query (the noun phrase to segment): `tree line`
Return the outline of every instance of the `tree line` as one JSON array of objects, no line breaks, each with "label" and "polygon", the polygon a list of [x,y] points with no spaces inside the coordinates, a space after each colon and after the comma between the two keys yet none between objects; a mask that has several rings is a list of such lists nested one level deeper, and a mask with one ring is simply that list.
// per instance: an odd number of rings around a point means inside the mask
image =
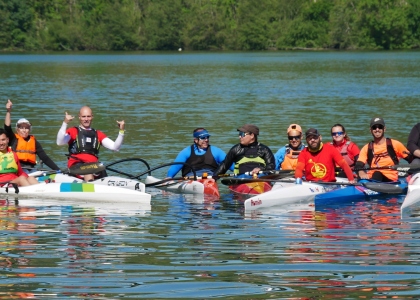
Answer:
[{"label": "tree line", "polygon": [[420,44],[420,0],[209,0],[0,0],[0,49],[4,51],[38,51],[129,50],[175,50],[180,48],[190,50],[267,50],[290,49],[407,49],[418,48]]}]

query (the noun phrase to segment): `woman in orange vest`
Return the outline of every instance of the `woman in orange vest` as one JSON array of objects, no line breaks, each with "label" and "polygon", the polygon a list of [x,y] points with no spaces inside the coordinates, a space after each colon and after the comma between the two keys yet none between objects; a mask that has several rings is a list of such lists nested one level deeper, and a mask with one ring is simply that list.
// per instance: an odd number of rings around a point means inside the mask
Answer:
[{"label": "woman in orange vest", "polygon": [[[9,144],[14,152],[16,152],[23,170],[28,173],[37,165],[36,155],[50,168],[54,170],[60,170],[60,169],[45,152],[40,144],[33,135],[29,134],[31,130],[31,123],[26,119],[19,119],[16,125],[16,133],[13,133],[11,126],[11,117],[12,103],[9,99],[6,105],[5,127],[4,128],[9,139]],[[29,180],[33,181],[32,184],[38,181],[34,178],[30,176]]]},{"label": "woman in orange vest", "polygon": [[[360,151],[359,147],[353,142],[352,142],[345,129],[343,125],[339,124],[334,124],[331,129],[331,134],[333,141],[330,143],[339,151],[342,156],[351,168],[354,169],[355,162],[356,162],[359,155]],[[340,177],[344,177],[344,173],[339,175]]]}]

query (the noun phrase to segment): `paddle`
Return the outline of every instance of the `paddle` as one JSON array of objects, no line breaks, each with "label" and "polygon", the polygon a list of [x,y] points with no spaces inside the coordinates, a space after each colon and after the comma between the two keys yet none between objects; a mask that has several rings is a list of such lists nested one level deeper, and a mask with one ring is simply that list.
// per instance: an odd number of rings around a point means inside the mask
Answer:
[{"label": "paddle", "polygon": [[[179,183],[177,182],[188,180],[194,180],[201,179],[204,177],[196,176],[198,177],[190,176],[184,176],[186,177],[182,177],[166,178],[164,179],[159,181],[147,184],[144,185],[147,187],[149,187],[159,185],[166,182],[174,181],[175,182],[168,185]],[[211,176],[208,177],[211,178]]]},{"label": "paddle", "polygon": [[395,165],[391,166],[375,167],[370,167],[354,169],[354,171],[359,171],[364,170],[362,171],[371,170],[375,170],[388,169],[395,170],[399,172],[404,172],[410,174],[420,172],[420,164],[414,164],[412,165]]},{"label": "paddle", "polygon": [[[334,182],[326,182],[306,181],[304,182],[326,185],[338,185],[359,186],[363,186],[373,191],[390,194],[400,194],[404,192],[402,188],[391,183],[379,183],[374,182],[358,183]],[[261,182],[285,182],[294,183],[290,180],[278,180],[255,178],[256,179],[250,178],[237,178],[233,179],[221,179],[222,184],[227,185],[234,185],[246,183]]]},{"label": "paddle", "polygon": [[[283,178],[294,175],[294,170],[264,170],[266,171],[262,171],[258,172],[258,174],[262,174],[267,173],[267,175],[263,175],[257,178],[275,179],[276,178]],[[218,177],[235,177],[243,175],[252,175],[252,173],[250,172],[244,172],[246,173],[238,174],[219,174]]]},{"label": "paddle", "polygon": [[[174,178],[166,178],[162,180],[147,184],[145,184],[146,187],[150,187],[162,184],[167,182],[174,181],[175,181],[174,184],[178,183],[180,181],[188,180],[188,177],[178,177]],[[169,185],[171,185],[170,183]]]},{"label": "paddle", "polygon": [[60,173],[74,175],[85,175],[95,173],[97,173],[105,170],[105,166],[102,163],[98,162],[93,162],[95,163],[90,163],[78,164],[73,166],[68,169],[60,170],[53,170],[42,173],[44,174],[34,176],[34,177],[38,177],[46,175]]}]

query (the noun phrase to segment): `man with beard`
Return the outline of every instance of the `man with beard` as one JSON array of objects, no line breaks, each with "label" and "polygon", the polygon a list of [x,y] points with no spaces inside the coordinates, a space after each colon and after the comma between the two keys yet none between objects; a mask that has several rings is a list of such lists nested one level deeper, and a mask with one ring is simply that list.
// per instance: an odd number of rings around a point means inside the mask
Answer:
[{"label": "man with beard", "polygon": [[191,168],[192,166],[197,176],[202,176],[203,173],[207,173],[207,175],[212,175],[214,171],[225,158],[226,155],[224,151],[215,146],[210,146],[209,142],[211,134],[204,128],[196,128],[193,132],[193,144],[183,149],[178,155],[175,160],[175,162],[181,162],[186,163],[190,166],[179,164],[172,165],[168,171],[167,178],[172,178],[182,169],[182,177],[193,175]]},{"label": "man with beard", "polygon": [[[385,138],[386,127],[383,118],[376,117],[371,119],[370,124],[370,130],[373,137],[373,140],[362,148],[355,166],[355,169],[365,168],[364,167],[366,163],[370,167],[385,167],[399,164],[399,159],[402,158],[410,162],[412,160],[412,156],[405,146],[400,142],[396,140],[388,138]],[[398,181],[398,172],[391,169],[384,169],[380,170],[371,170],[367,172],[361,169],[358,174],[361,179],[370,179],[378,181],[387,182]]]},{"label": "man with beard", "polygon": [[234,174],[240,174],[249,173],[253,175],[265,170],[274,170],[275,164],[275,159],[271,150],[266,146],[258,142],[259,128],[252,124],[246,124],[239,128],[238,127],[240,143],[239,143],[232,147],[226,156],[225,160],[220,164],[213,174],[213,178],[217,180],[219,174],[224,174],[234,162]]},{"label": "man with beard", "polygon": [[350,183],[354,183],[354,176],[348,164],[340,154],[331,144],[327,143],[326,144],[322,143],[322,137],[317,129],[311,128],[305,132],[307,147],[300,153],[295,173],[296,183],[301,184],[301,178],[305,175],[307,181],[317,181],[334,182],[336,181],[335,172],[335,166],[337,165],[341,167],[345,173]]},{"label": "man with beard", "polygon": [[276,165],[275,169],[278,170],[280,169],[285,170],[295,170],[296,168],[298,156],[305,146],[302,142],[302,131],[301,127],[297,124],[292,124],[288,127],[287,132],[289,142],[290,143],[279,149],[275,155]]}]

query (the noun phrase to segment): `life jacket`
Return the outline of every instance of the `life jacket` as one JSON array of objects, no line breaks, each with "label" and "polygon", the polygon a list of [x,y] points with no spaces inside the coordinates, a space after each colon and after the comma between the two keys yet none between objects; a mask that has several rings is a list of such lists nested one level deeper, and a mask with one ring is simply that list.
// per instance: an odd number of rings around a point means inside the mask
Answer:
[{"label": "life jacket", "polygon": [[[371,141],[368,145],[367,160],[367,164],[372,167],[372,161],[375,165],[381,157],[385,157],[388,156],[391,158],[395,165],[399,164],[399,160],[393,147],[392,142],[390,138],[386,138],[387,152],[379,155],[375,155],[374,153],[373,146],[373,141]],[[375,159],[375,161],[372,160]]]},{"label": "life jacket", "polygon": [[17,173],[18,171],[18,164],[13,153],[9,147],[8,152],[4,153],[0,152],[0,174]]},{"label": "life jacket", "polygon": [[[194,168],[195,171],[204,169],[208,169],[214,171],[218,166],[211,151],[211,146],[209,145],[205,154],[201,155],[196,155],[195,152],[194,148],[196,147],[195,145],[191,145],[191,154],[189,158],[187,159],[186,163]],[[191,172],[191,168],[188,166],[184,165],[182,169],[182,176],[187,176],[187,174]]]},{"label": "life jacket", "polygon": [[[341,155],[350,167],[353,167],[355,165],[355,161],[349,157],[348,152],[348,148],[351,143],[351,141],[347,141],[344,145],[340,150],[340,153]],[[329,143],[334,146],[334,143],[332,142]]]},{"label": "life jacket", "polygon": [[29,135],[29,140],[25,140],[24,138],[17,134],[15,134],[16,138],[15,142],[11,146],[12,150],[17,153],[18,158],[22,162],[31,164],[35,165],[36,163],[36,141],[34,137],[35,136]]},{"label": "life jacket", "polygon": [[302,150],[295,150],[291,149],[290,144],[287,144],[286,146],[286,150],[284,159],[280,167],[281,167],[282,170],[294,170],[296,169],[298,157],[301,151]]},{"label": "life jacket", "polygon": [[97,132],[95,129],[86,130],[86,129],[79,127],[75,127],[79,130],[75,140],[69,146],[69,153],[73,154],[84,153],[91,154],[97,156],[99,152],[100,144]]},{"label": "life jacket", "polygon": [[251,171],[255,168],[264,168],[266,164],[263,158],[261,158],[258,152],[259,148],[259,144],[256,145],[258,146],[252,147],[246,147],[241,159],[235,163],[234,169],[234,173],[237,174],[242,174]]}]

